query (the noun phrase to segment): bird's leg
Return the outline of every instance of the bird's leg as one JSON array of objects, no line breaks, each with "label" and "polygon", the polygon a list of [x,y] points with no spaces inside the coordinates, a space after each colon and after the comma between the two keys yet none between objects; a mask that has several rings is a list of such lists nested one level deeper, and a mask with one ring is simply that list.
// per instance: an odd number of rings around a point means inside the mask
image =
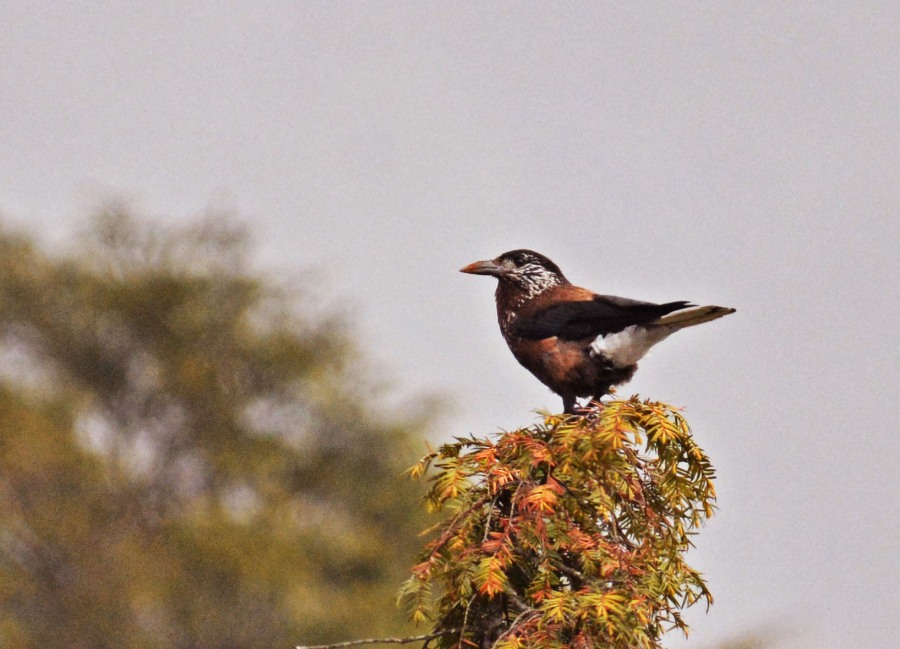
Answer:
[{"label": "bird's leg", "polygon": [[599,398],[595,397],[585,406],[578,405],[574,396],[563,396],[564,413],[584,417],[592,414],[596,414],[602,406],[600,402]]},{"label": "bird's leg", "polygon": [[603,402],[601,401],[602,395],[598,396],[594,395],[589,401],[586,407],[590,409],[595,412],[597,412],[603,408],[604,406]]}]

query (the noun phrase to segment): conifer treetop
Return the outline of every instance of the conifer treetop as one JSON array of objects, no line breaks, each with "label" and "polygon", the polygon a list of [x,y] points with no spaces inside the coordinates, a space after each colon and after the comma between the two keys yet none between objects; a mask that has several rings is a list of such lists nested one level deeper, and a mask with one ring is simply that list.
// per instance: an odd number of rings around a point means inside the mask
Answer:
[{"label": "conifer treetop", "polygon": [[431,537],[398,598],[416,622],[431,623],[437,646],[508,649],[569,647],[656,648],[667,630],[689,631],[680,611],[698,602],[713,602],[702,576],[685,562],[685,554],[702,523],[714,514],[714,467],[692,436],[685,418],[671,405],[634,398],[606,402],[594,416],[582,417],[548,415],[538,424],[502,434],[495,439],[462,436],[430,453],[408,471],[412,477],[429,476],[428,508],[448,515],[430,531]]}]

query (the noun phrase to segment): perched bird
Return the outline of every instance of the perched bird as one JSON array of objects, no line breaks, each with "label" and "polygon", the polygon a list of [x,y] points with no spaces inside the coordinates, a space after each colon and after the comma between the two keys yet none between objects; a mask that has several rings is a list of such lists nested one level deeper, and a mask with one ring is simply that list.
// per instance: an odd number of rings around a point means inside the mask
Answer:
[{"label": "perched bird", "polygon": [[629,381],[637,370],[637,363],[651,347],[678,330],[710,321],[732,313],[736,309],[717,306],[697,306],[684,301],[657,304],[612,296],[600,295],[570,283],[556,264],[546,257],[531,250],[521,249],[504,253],[495,259],[475,262],[461,269],[465,273],[495,276],[499,281],[495,296],[500,329],[515,359],[563,399],[564,413],[576,413],[576,398],[588,396],[597,401],[614,386]]}]

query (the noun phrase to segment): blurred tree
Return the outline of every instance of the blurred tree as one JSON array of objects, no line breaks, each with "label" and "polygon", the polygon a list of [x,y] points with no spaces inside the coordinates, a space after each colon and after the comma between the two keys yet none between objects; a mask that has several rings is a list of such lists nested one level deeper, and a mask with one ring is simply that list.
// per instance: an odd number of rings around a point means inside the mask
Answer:
[{"label": "blurred tree", "polygon": [[415,457],[424,422],[410,415],[374,415],[368,386],[340,318],[327,316],[248,269],[248,238],[243,230],[216,218],[178,229],[141,225],[120,207],[102,212],[69,256],[60,259],[42,252],[28,237],[0,232],[0,646],[96,648],[206,647],[272,647],[397,631],[401,619],[393,604],[396,588],[413,557],[421,521],[417,487],[397,478]]}]

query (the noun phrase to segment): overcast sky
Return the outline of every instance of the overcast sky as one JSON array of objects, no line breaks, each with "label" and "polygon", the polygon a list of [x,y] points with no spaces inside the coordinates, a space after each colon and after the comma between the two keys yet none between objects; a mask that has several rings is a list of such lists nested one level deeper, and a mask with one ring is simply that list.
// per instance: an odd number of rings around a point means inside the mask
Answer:
[{"label": "overcast sky", "polygon": [[5,2],[0,3],[0,209],[6,221],[29,224],[50,241],[64,240],[82,215],[106,196],[129,196],[140,211],[172,220],[189,218],[211,206],[233,210],[253,224],[263,265],[288,275],[312,266],[353,319],[369,356],[398,394],[443,393],[449,408],[435,435],[485,433],[531,423],[537,408],[559,409],[561,402],[514,362],[496,328],[492,279],[458,274],[462,265],[518,247],[531,247],[553,258],[573,281],[597,291],[653,301],[686,300],[737,307],[736,315],[670,337],[645,360],[634,381],[620,391],[681,404],[719,472],[720,512],[699,538],[692,559],[705,573],[717,601],[708,614],[695,610],[691,641],[670,641],[673,647],[705,647],[746,630],[775,629],[778,646],[808,649],[900,647],[900,427],[897,415],[900,252],[900,2],[495,3],[477,2]]}]

